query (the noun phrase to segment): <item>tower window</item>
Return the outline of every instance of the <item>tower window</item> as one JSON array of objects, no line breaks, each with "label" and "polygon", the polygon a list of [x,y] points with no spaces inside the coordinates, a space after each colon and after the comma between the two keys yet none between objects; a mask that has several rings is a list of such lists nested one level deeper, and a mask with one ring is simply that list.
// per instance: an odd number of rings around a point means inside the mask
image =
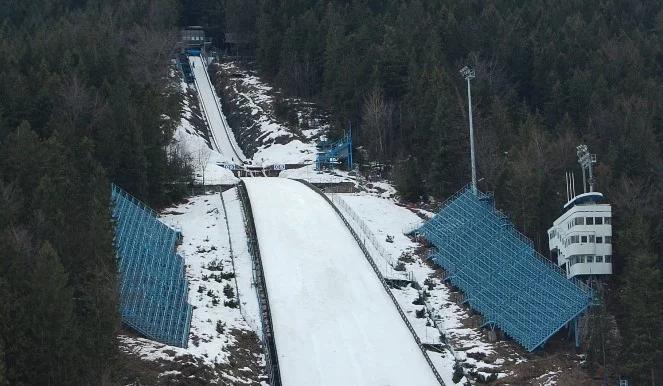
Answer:
[{"label": "tower window", "polygon": [[611,236],[605,236],[605,243],[607,244],[611,244]]},{"label": "tower window", "polygon": [[611,263],[612,261],[612,256],[610,255],[605,255],[605,263]]},{"label": "tower window", "polygon": [[586,220],[586,224],[589,225],[593,225],[594,223],[594,218],[592,217],[587,217]]},{"label": "tower window", "polygon": [[609,225],[611,224],[611,217],[604,217],[604,224]]},{"label": "tower window", "polygon": [[598,244],[603,243],[603,237],[597,236],[596,239],[596,243]]},{"label": "tower window", "polygon": [[602,225],[603,223],[603,218],[601,217],[596,217],[595,220],[595,225]]},{"label": "tower window", "polygon": [[587,236],[581,236],[581,243],[587,243]]},{"label": "tower window", "polygon": [[595,237],[596,236],[592,235],[587,236],[589,237],[589,241],[590,243],[594,243],[595,241]]},{"label": "tower window", "polygon": [[587,263],[593,263],[593,256],[589,255],[587,257]]},{"label": "tower window", "polygon": [[596,256],[595,258],[595,262],[598,263],[604,262],[603,261],[603,256]]}]

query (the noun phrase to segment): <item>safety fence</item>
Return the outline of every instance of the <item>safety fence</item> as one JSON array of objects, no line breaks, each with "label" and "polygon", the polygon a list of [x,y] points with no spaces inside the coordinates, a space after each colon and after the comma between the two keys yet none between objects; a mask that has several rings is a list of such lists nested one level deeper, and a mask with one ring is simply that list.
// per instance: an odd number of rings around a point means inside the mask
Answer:
[{"label": "safety fence", "polygon": [[368,250],[364,241],[353,228],[343,213],[327,195],[310,183],[304,180],[298,179],[299,182],[304,184],[324,198],[339,216],[356,241],[362,252],[378,277],[385,290],[391,299],[399,314],[409,330],[424,357],[436,378],[441,385],[445,385],[444,381],[432,362],[424,345],[393,294],[389,285]]},{"label": "safety fence", "polygon": [[[417,290],[419,298],[433,327],[439,332],[441,341],[451,353],[454,358],[458,358],[455,352],[447,337],[447,334],[439,322],[440,318],[439,314],[431,304],[427,301],[427,297],[424,291],[425,277],[421,277],[411,270],[401,271],[394,270],[396,261],[391,253],[387,251],[362,218],[358,215],[354,209],[344,201],[340,195],[331,193],[327,195],[331,200],[343,213],[349,221],[350,224],[363,240],[368,240],[374,249],[371,254],[373,255],[373,260],[377,260],[376,256],[385,261],[390,265],[392,271],[385,269],[383,272],[388,274],[394,272],[401,274],[408,281],[414,284],[414,288]],[[403,231],[404,234],[409,234],[414,230],[418,229],[420,224],[412,225],[413,229],[409,231]],[[432,345],[428,346],[432,348],[436,346]]]},{"label": "safety fence", "polygon": [[387,250],[371,230],[363,219],[337,194],[328,195],[331,200],[343,213],[357,227],[353,227],[361,237],[364,244],[368,239],[369,245],[374,249],[371,255],[375,258],[377,256],[385,262],[385,268],[382,273],[391,278],[413,282],[416,278],[414,272],[399,268],[398,263],[398,259],[394,257],[392,253]]},{"label": "safety fence", "polygon": [[[223,195],[223,191],[218,194],[220,194],[224,215],[227,233],[228,234],[229,250],[233,271],[235,275],[234,280],[237,295],[238,303],[238,307],[241,314],[243,318],[252,329],[257,332],[260,332],[259,326],[257,322],[241,305],[241,299],[243,295],[240,291],[237,278],[237,271],[235,265],[236,253],[233,248],[232,239],[228,217],[227,207]],[[239,197],[237,194],[237,190],[235,190],[237,200],[239,201]],[[251,284],[255,285],[255,281]]]},{"label": "safety fence", "polygon": [[249,199],[247,190],[244,182],[240,181],[237,187],[238,194],[243,211],[249,252],[252,258],[254,281],[256,285],[261,316],[262,332],[262,340],[267,364],[266,367],[269,378],[269,382],[271,386],[281,386],[281,381],[279,365],[268,295],[258,241],[251,204]]}]

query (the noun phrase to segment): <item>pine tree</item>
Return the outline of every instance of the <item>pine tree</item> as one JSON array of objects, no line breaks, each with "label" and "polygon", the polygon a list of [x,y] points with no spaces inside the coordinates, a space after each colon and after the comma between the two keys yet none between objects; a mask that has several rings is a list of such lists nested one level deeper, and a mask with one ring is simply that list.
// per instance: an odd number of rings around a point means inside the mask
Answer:
[{"label": "pine tree", "polygon": [[398,162],[395,167],[394,174],[394,180],[396,187],[404,200],[412,202],[419,200],[423,192],[418,160],[415,156],[409,155],[409,156]]},{"label": "pine tree", "polygon": [[659,258],[653,254],[637,253],[628,259],[623,277],[623,286],[621,298],[624,309],[624,316],[625,354],[623,360],[624,368],[631,377],[639,383],[650,383],[654,385],[661,372],[660,365],[663,361],[663,323],[660,316],[660,311],[663,307],[663,277],[658,266]]}]

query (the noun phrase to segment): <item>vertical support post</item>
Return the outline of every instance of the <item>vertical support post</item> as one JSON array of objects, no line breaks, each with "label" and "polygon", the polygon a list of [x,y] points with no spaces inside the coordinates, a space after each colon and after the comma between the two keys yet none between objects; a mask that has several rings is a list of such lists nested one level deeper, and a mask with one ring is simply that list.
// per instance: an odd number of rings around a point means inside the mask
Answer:
[{"label": "vertical support post", "polygon": [[474,194],[478,193],[477,192],[476,167],[475,160],[474,137],[473,124],[472,109],[471,94],[470,77],[467,77],[467,90],[468,94],[469,118],[470,141],[471,161],[472,185],[472,189]]},{"label": "vertical support post", "polygon": [[580,316],[578,316],[573,319],[575,343],[576,348],[580,347],[580,330],[578,320]]},{"label": "vertical support post", "polygon": [[587,184],[586,179],[586,172],[584,168],[582,168],[583,184],[583,193],[587,193],[587,189],[586,188]]},{"label": "vertical support post", "polygon": [[348,142],[348,156],[347,160],[348,164],[348,171],[352,171],[353,162],[352,149],[352,126],[350,121],[349,125]]},{"label": "vertical support post", "polygon": [[475,76],[475,71],[467,66],[465,66],[459,71],[467,81],[467,90],[469,111],[468,111],[470,138],[471,167],[472,179],[472,190],[475,195],[477,194],[476,164],[475,161],[474,137],[473,124],[472,110],[471,95],[471,87],[470,82]]}]

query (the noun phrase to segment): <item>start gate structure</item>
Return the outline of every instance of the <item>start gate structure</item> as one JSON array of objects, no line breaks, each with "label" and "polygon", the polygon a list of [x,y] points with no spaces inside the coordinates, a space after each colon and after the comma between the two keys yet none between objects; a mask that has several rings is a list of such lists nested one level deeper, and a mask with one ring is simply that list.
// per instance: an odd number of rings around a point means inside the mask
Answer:
[{"label": "start gate structure", "polygon": [[151,339],[174,346],[187,347],[192,311],[192,307],[188,302],[188,282],[185,276],[185,266],[183,258],[175,252],[177,243],[181,238],[181,233],[167,226],[158,220],[155,212],[117,186],[112,184],[112,212],[115,223],[115,244],[117,253],[120,281],[120,301],[122,320],[124,324]]},{"label": "start gate structure", "polygon": [[439,213],[427,222],[417,231],[435,247],[431,253],[430,258],[445,269],[447,279],[464,292],[466,302],[474,309],[483,315],[484,326],[498,327],[531,352],[541,346],[553,335],[563,327],[571,323],[576,327],[576,343],[578,342],[577,319],[591,303],[591,291],[583,282],[567,279],[565,273],[535,250],[532,241],[516,230],[505,214],[495,208],[493,196],[467,186],[446,201]]},{"label": "start gate structure", "polygon": [[342,138],[336,141],[324,141],[317,144],[316,170],[321,170],[325,168],[331,168],[345,160],[347,165],[348,170],[352,169],[352,141],[351,128]]}]

